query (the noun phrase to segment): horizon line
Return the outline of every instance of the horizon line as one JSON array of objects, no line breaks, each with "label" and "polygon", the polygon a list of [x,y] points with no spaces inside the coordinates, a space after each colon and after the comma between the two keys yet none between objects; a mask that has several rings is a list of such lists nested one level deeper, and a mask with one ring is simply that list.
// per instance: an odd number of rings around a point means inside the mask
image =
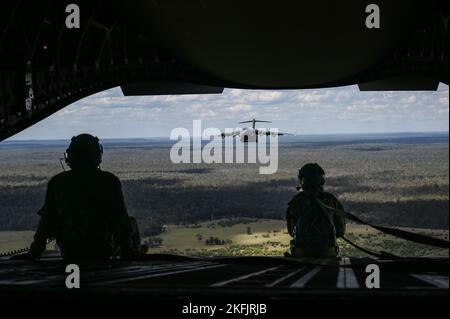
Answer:
[{"label": "horizon line", "polygon": [[[361,135],[373,135],[396,134],[449,134],[449,131],[402,131],[400,132],[370,132],[348,133],[329,133],[307,134],[296,134],[291,136],[297,137],[316,136],[330,136]],[[71,139],[71,137],[67,138],[19,138],[10,137],[0,142],[13,141],[67,141]],[[124,140],[129,139],[133,140],[162,139],[169,139],[170,141],[170,136],[149,136],[147,137],[112,137],[98,138],[101,140]],[[202,136],[190,136],[193,137],[204,137]]]}]

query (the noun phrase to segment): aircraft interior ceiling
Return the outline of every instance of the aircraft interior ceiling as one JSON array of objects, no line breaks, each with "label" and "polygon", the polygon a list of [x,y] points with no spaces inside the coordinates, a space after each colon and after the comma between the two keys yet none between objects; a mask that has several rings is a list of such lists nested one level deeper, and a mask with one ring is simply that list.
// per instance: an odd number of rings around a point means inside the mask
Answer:
[{"label": "aircraft interior ceiling", "polygon": [[[363,91],[404,90],[436,90],[440,82],[448,84],[448,4],[443,1],[377,1],[383,9],[380,29],[367,29],[364,25],[364,10],[365,2],[357,0],[341,2],[323,0],[307,2],[284,2],[258,1],[257,5],[240,1],[135,1],[131,2],[111,1],[78,1],[81,14],[79,28],[68,29],[65,24],[67,1],[3,1],[0,13],[0,140],[7,138],[34,124],[73,102],[91,94],[120,85],[125,95],[183,94],[190,93],[221,93],[224,87],[263,89],[294,89],[330,87],[357,84]],[[331,10],[321,10],[325,6]]]}]

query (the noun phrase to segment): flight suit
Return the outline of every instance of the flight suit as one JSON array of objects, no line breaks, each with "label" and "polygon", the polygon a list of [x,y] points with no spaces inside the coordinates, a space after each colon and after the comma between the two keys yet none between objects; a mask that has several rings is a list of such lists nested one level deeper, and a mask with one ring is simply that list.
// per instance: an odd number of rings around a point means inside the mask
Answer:
[{"label": "flight suit", "polygon": [[54,176],[48,183],[44,207],[38,212],[41,217],[30,251],[30,255],[39,257],[45,249],[47,239],[55,238],[64,259],[103,260],[107,259],[120,251],[121,256],[127,256],[138,249],[136,242],[140,243],[140,239],[132,238],[136,236],[137,225],[135,220],[129,217],[126,209],[119,179],[111,173],[92,168],[93,169],[73,169]]},{"label": "flight suit", "polygon": [[335,239],[341,237],[345,234],[345,218],[329,212],[323,209],[316,201],[317,200],[330,207],[342,210],[342,206],[335,196],[321,190],[315,190],[313,191],[302,191],[295,195],[289,203],[286,215],[288,233],[293,237],[291,244],[291,255],[297,257],[309,257],[313,258],[328,257],[335,257],[338,253],[339,248]]}]

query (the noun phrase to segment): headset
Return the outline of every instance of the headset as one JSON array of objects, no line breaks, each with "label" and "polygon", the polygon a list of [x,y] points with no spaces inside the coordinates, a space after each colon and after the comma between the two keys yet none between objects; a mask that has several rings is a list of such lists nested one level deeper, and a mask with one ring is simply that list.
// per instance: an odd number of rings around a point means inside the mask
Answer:
[{"label": "headset", "polygon": [[311,163],[304,165],[299,171],[298,178],[301,185],[303,181],[303,179],[304,179],[319,185],[319,186],[323,186],[325,183],[325,171],[316,163]]},{"label": "headset", "polygon": [[72,137],[71,142],[69,146],[66,150],[64,154],[64,159],[66,164],[70,167],[73,165],[80,153],[85,152],[84,156],[88,157],[88,160],[92,160],[92,164],[97,167],[101,164],[102,160],[103,152],[103,147],[100,143],[98,137],[87,134],[80,134],[80,135]]}]

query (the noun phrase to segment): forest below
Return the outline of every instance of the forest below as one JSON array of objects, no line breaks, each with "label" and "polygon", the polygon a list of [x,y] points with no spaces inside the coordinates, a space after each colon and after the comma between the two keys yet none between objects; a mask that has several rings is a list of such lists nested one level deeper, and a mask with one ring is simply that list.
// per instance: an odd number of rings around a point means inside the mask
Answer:
[{"label": "forest below", "polygon": [[[279,170],[273,175],[259,175],[259,164],[172,164],[169,155],[170,149],[167,145],[147,143],[106,146],[102,168],[115,174],[121,179],[126,203],[130,214],[136,217],[144,237],[160,233],[163,225],[170,224],[186,225],[214,219],[236,217],[283,219],[288,202],[296,192],[298,170],[304,163],[317,162],[326,170],[326,190],[335,194],[347,210],[370,222],[386,225],[425,228],[448,229],[449,215],[449,190],[448,143],[405,143],[372,141],[368,142],[328,143],[287,143],[279,146]],[[34,230],[38,220],[36,213],[43,203],[48,179],[62,170],[59,159],[66,148],[46,145],[15,148],[0,147],[0,230]]]}]

